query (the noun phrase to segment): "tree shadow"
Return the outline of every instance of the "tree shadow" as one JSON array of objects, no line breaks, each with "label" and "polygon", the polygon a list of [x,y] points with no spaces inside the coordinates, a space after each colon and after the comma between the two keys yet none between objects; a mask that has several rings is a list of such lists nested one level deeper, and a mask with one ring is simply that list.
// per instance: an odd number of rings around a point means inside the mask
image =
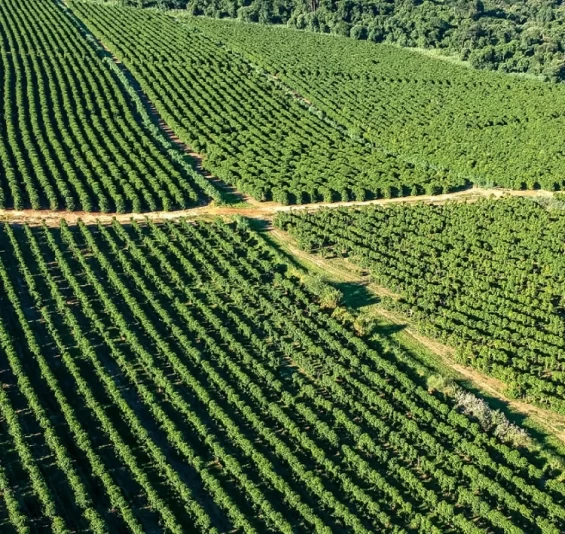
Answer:
[{"label": "tree shadow", "polygon": [[[263,233],[269,232],[273,228],[272,221],[268,219],[264,218],[248,218],[248,223],[250,228],[255,231]],[[274,241],[272,238],[270,241]]]},{"label": "tree shadow", "polygon": [[270,235],[270,231],[273,226],[271,220],[259,218],[248,218],[249,228],[262,234],[262,235],[269,244],[284,261],[289,265],[301,271],[305,271],[305,267],[290,253],[281,246],[279,242]]},{"label": "tree shadow", "polygon": [[377,324],[374,329],[374,333],[383,336],[391,336],[407,328],[408,324]]},{"label": "tree shadow", "polygon": [[[442,366],[436,357],[423,357],[418,351],[395,338],[395,334],[406,329],[408,324],[383,324],[378,321],[364,337],[369,346],[383,354],[387,354],[393,363],[416,383],[425,389],[428,376],[436,374],[444,374]],[[462,377],[454,378],[455,383],[466,390],[485,400],[491,408],[500,410],[510,422],[526,429],[528,433],[536,443],[542,444],[550,452],[560,458],[564,458],[564,451],[563,446],[550,439],[552,434],[535,425],[529,425],[527,416],[514,410],[509,403],[485,392],[472,382]],[[371,292],[366,281],[356,282],[331,282],[331,285],[342,293],[341,306],[354,310],[359,310],[363,307],[379,303],[380,297]],[[259,219],[249,219],[250,227],[263,234],[272,245],[289,264],[302,268],[299,262],[273,239],[268,235],[272,225],[271,220]],[[396,346],[400,348],[406,358],[399,359],[387,349],[387,344],[392,342]],[[528,451],[521,449],[522,453],[539,463],[544,461],[537,458],[535,451]],[[285,372],[292,374],[298,370],[290,367]],[[420,373],[422,368],[426,374]]]},{"label": "tree shadow", "polygon": [[340,291],[342,295],[341,304],[346,307],[356,310],[380,302],[380,298],[368,289],[367,282],[343,282],[331,283],[331,285]]}]

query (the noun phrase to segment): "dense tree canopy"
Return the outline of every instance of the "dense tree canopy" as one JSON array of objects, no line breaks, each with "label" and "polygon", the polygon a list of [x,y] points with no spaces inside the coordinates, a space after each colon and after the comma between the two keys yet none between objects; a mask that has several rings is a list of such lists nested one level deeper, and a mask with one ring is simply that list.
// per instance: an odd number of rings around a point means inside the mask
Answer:
[{"label": "dense tree canopy", "polygon": [[211,533],[382,532],[559,534],[565,530],[563,475],[556,458],[529,445],[518,446],[497,428],[488,428],[473,405],[461,406],[469,394],[454,397],[428,388],[409,352],[377,333],[369,340],[337,321],[274,249],[246,225],[182,220],[160,224],[39,227],[0,227],[0,363],[2,367],[0,474],[2,532],[128,532]]},{"label": "dense tree canopy", "polygon": [[548,79],[559,80],[565,78],[564,14],[561,0],[445,0],[440,2],[408,0],[188,0],[121,0],[128,5],[185,8],[195,14],[216,17],[236,17],[242,20],[264,23],[284,24],[301,29],[350,36],[357,39],[366,39],[376,42],[386,42],[412,47],[437,48],[468,61],[475,67],[510,72],[525,72],[543,76]]}]

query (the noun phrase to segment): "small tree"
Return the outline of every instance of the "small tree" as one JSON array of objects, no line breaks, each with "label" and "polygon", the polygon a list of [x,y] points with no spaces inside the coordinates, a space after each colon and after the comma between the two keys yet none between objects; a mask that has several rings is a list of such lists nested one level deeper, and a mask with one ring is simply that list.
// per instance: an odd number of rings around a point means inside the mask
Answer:
[{"label": "small tree", "polygon": [[427,386],[428,392],[432,393],[436,391],[446,394],[450,394],[454,392],[454,385],[452,380],[441,375],[430,375],[427,380]]},{"label": "small tree", "polygon": [[357,40],[363,40],[367,39],[367,29],[364,25],[356,24],[350,31],[350,37]]},{"label": "small tree", "polygon": [[324,282],[322,278],[318,276],[312,276],[305,280],[308,289],[318,297],[320,306],[323,308],[336,308],[339,304],[343,294],[336,288]]}]

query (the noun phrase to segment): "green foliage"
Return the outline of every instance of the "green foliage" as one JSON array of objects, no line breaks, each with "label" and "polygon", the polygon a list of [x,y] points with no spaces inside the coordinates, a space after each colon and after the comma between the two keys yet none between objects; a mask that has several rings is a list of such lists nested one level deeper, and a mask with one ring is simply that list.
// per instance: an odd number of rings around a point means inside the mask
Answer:
[{"label": "green foliage", "polygon": [[565,530],[564,493],[557,465],[539,451],[513,447],[493,424],[481,426],[485,410],[468,415],[459,401],[426,391],[403,348],[376,333],[370,343],[319,305],[317,293],[326,291],[318,280],[302,283],[260,235],[238,223],[179,221],[160,224],[100,225],[51,228],[7,225],[0,229],[0,287],[3,297],[0,309],[0,358],[3,368],[0,411],[4,433],[0,451],[4,525],[25,532],[40,524],[53,531],[132,532],[293,532],[299,530],[330,532],[346,529],[354,531],[506,532],[559,532]]},{"label": "green foliage", "polygon": [[451,395],[455,390],[453,382],[451,379],[441,375],[430,375],[427,379],[426,383],[428,391],[431,393],[436,392],[436,391],[447,395],[447,394]]},{"label": "green foliage", "polygon": [[565,395],[563,361],[565,350],[565,264],[562,239],[565,234],[565,212],[560,200],[539,203],[522,197],[496,200],[483,200],[470,204],[397,206],[382,208],[324,210],[312,213],[280,213],[274,223],[292,233],[301,245],[314,243],[320,253],[327,247],[341,250],[353,261],[370,270],[374,280],[402,296],[399,300],[388,300],[383,303],[404,313],[420,326],[423,332],[457,348],[459,360],[505,381],[509,396],[527,399],[565,414]]},{"label": "green foliage", "polygon": [[[277,71],[266,72],[260,55],[256,64],[253,52],[246,57],[223,43],[225,37],[221,30],[211,34],[195,19],[187,17],[176,19],[169,15],[150,10],[139,10],[111,5],[75,2],[72,8],[92,30],[129,68],[162,116],[180,138],[196,151],[203,154],[205,168],[243,192],[262,200],[272,200],[285,205],[308,202],[349,200],[374,198],[384,193],[398,196],[404,185],[409,191],[415,183],[423,189],[433,181],[447,191],[469,183],[463,176],[445,171],[438,178],[438,169],[388,150],[364,136],[363,124],[347,124],[322,101],[319,107],[300,97],[303,90],[299,85],[283,83]],[[288,36],[293,40],[302,35],[289,31]]]},{"label": "green foliage", "polygon": [[[299,32],[284,28],[200,18],[189,18],[191,26],[197,26],[207,35],[259,65],[290,87],[354,136],[413,166],[408,176],[385,161],[363,170],[373,177],[374,183],[385,197],[410,193],[414,185],[429,194],[436,194],[469,182],[513,188],[562,189],[565,185],[565,166],[561,144],[556,142],[565,127],[565,87],[496,73],[480,72],[417,52],[332,36]],[[367,187],[360,179],[356,185]]]},{"label": "green foliage", "polygon": [[183,208],[196,204],[202,196],[221,197],[214,188],[192,170],[182,153],[166,140],[147,112],[144,105],[122,71],[65,10],[61,4],[47,0],[10,1],[4,3],[0,12],[0,60],[2,108],[0,134],[0,208],[34,208],[121,212]]},{"label": "green foliage", "polygon": [[[325,0],[308,2],[297,0],[161,0],[161,4],[169,4],[170,8],[184,7],[192,14],[219,18],[236,17],[244,21],[287,25],[294,28],[339,35],[376,42],[384,42],[410,47],[435,48],[448,55],[455,55],[470,62],[476,68],[537,75],[553,81],[562,81],[565,75],[565,36],[563,32],[565,17],[561,3],[553,0],[516,0],[505,2],[494,0],[444,0],[437,2],[374,0]],[[126,0],[127,4],[139,7],[139,0]]]},{"label": "green foliage", "polygon": [[341,292],[336,288],[326,282],[320,276],[309,276],[302,279],[308,289],[317,297],[321,307],[324,308],[328,308],[332,309],[338,306],[342,298]]}]

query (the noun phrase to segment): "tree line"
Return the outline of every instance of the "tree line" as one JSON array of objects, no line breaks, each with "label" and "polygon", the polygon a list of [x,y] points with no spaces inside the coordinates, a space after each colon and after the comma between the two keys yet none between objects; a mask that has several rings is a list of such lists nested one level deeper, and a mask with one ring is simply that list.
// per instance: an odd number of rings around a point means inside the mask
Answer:
[{"label": "tree line", "polygon": [[541,76],[546,80],[561,81],[565,76],[565,37],[563,26],[565,17],[560,2],[549,0],[534,2],[523,0],[510,1],[482,0],[448,0],[441,2],[424,2],[413,0],[382,0],[372,1],[356,0],[188,0],[121,0],[123,4],[141,7],[157,6],[164,9],[185,9],[194,14],[220,18],[237,18],[244,21],[272,24],[284,24],[294,28],[346,36],[357,39],[389,43],[409,47],[432,48],[467,61],[476,68]]}]

